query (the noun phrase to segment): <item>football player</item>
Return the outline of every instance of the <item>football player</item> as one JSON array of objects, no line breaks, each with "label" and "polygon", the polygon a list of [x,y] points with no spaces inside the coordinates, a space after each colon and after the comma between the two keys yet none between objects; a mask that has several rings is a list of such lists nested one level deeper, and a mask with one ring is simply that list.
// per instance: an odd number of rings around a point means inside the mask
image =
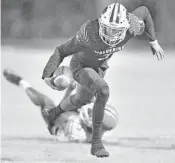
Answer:
[{"label": "football player", "polygon": [[[93,103],[86,105],[81,108],[78,110],[71,111],[62,113],[57,119],[53,128],[53,133],[58,136],[63,134],[68,140],[68,141],[79,142],[83,141],[87,142],[91,142],[92,136],[92,109]],[[43,110],[46,109],[51,109],[56,106],[52,100],[47,96],[41,93],[33,87],[30,83],[20,76],[12,71],[6,68],[3,72],[4,77],[11,83],[18,86],[22,87],[29,98],[33,104],[39,107],[44,119],[47,125],[47,120],[43,114]],[[112,106],[108,105],[107,105],[105,109],[105,117],[103,123],[102,133],[103,135],[106,131],[110,131],[112,130],[116,127],[118,120],[118,116],[116,111]],[[72,93],[76,86],[76,83],[72,81],[69,86],[63,98],[63,100]]]},{"label": "football player", "polygon": [[109,153],[104,147],[101,138],[102,123],[104,115],[104,110],[110,93],[108,85],[104,79],[105,72],[108,68],[107,61],[111,58],[114,53],[122,50],[130,39],[136,36],[141,35],[146,32],[151,49],[154,55],[156,55],[158,60],[162,60],[164,56],[164,53],[157,39],[152,18],[148,9],[144,6],[139,7],[130,14],[127,10],[122,4],[118,3],[113,3],[106,7],[103,11],[99,18],[94,20],[85,22],[75,36],[71,38],[67,41],[56,48],[54,53],[49,59],[43,71],[42,78],[51,88],[55,89],[51,81],[54,72],[66,56],[73,55],[70,64],[70,68],[73,74],[73,78],[79,85],[75,95],[72,95],[63,100],[59,105],[48,111],[44,110],[48,122],[48,129],[50,130],[54,124],[57,117],[62,113],[66,111],[75,110],[81,107],[89,102],[92,97],[96,97],[93,108],[93,115],[92,119],[93,123],[92,139],[91,150],[91,154],[100,157],[108,157]]}]

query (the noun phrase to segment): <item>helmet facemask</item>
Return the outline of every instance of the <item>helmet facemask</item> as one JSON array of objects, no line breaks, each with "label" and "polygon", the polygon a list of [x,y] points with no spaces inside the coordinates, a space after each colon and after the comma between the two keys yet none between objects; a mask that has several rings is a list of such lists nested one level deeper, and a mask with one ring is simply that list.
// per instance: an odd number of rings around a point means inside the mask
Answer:
[{"label": "helmet facemask", "polygon": [[92,113],[93,103],[89,103],[91,104],[88,104],[84,106],[80,109],[80,113],[79,116],[82,123],[89,127],[92,127]]},{"label": "helmet facemask", "polygon": [[[114,46],[120,43],[125,38],[127,30],[128,30],[129,26],[129,21],[127,18],[127,12],[123,5],[118,4],[113,4],[108,6],[104,13],[103,12],[101,16],[99,19],[99,35],[104,42],[110,46]],[[113,13],[112,19],[111,21],[111,16]],[[117,8],[116,6],[117,5]]]}]

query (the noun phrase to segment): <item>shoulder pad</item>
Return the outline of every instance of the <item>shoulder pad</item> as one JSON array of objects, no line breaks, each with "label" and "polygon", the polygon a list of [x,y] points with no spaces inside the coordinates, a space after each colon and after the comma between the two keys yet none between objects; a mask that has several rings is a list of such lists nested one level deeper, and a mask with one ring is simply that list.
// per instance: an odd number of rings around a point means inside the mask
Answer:
[{"label": "shoulder pad", "polygon": [[129,31],[131,34],[131,35],[138,36],[136,35],[141,35],[144,31],[145,27],[145,23],[140,18],[135,15],[131,13],[129,13],[128,17],[129,15],[129,20],[130,24]]},{"label": "shoulder pad", "polygon": [[76,35],[77,40],[82,44],[86,44],[87,43],[89,39],[88,40],[87,28],[90,23],[90,20],[89,20],[83,24],[80,28]]}]

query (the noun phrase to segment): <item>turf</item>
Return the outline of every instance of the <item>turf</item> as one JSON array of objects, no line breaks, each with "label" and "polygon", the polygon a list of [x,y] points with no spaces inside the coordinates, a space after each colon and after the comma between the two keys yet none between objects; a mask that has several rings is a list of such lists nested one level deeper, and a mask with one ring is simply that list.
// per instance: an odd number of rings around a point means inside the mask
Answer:
[{"label": "turf", "polygon": [[[67,143],[64,139],[58,140],[58,138],[50,136],[42,119],[39,109],[30,102],[23,90],[9,83],[1,76],[1,156],[1,161],[5,163],[9,162],[40,163],[50,163],[54,162],[71,163],[104,163],[102,162],[119,163],[175,163],[175,99],[175,57],[171,51],[167,51],[165,59],[161,62],[156,60],[149,51],[133,51],[131,52],[125,51],[115,54],[111,61],[109,62],[110,66],[109,70],[105,78],[109,85],[111,90],[109,103],[118,109],[119,117],[119,124],[113,133],[104,138],[104,143],[110,154],[110,158],[100,159],[90,155],[90,145],[82,143]],[[12,69],[25,78],[40,91],[50,96],[58,104],[64,92],[58,92],[50,89],[41,79],[43,68],[54,49],[33,49],[15,48],[11,46],[3,46],[1,58],[2,62],[1,68],[8,68]],[[64,64],[67,65],[69,60],[68,58]]]}]

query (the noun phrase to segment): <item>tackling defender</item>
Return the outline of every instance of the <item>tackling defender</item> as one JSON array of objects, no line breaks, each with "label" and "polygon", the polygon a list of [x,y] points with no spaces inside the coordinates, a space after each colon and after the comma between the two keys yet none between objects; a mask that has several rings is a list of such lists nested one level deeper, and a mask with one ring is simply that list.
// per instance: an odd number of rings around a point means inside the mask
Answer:
[{"label": "tackling defender", "polygon": [[101,140],[101,135],[102,123],[104,115],[104,109],[108,100],[109,94],[109,88],[107,83],[103,78],[108,67],[107,62],[112,56],[115,52],[120,51],[124,48],[127,42],[132,38],[136,36],[141,35],[145,31],[148,37],[151,48],[153,55],[156,55],[159,60],[163,59],[164,53],[162,49],[157,40],[152,18],[148,9],[143,6],[136,9],[130,14],[125,7],[121,4],[117,3],[113,3],[105,8],[101,14],[100,18],[84,23],[81,27],[77,34],[66,42],[56,48],[54,54],[51,56],[44,69],[42,77],[45,81],[52,89],[56,89],[51,82],[53,73],[57,68],[66,56],[73,55],[70,64],[70,68],[73,74],[73,77],[79,85],[76,94],[68,97],[59,104],[59,105],[48,111],[44,110],[45,117],[47,118],[49,123],[48,127],[49,131],[54,125],[56,118],[62,113],[66,111],[74,110],[79,108],[86,104],[92,97],[96,97],[93,108],[93,130],[92,137],[91,154],[100,157],[108,157],[109,154],[104,147]]},{"label": "tackling defender", "polygon": [[[87,105],[86,105],[81,108],[78,110],[66,112],[62,113],[57,119],[53,128],[53,133],[58,136],[63,134],[68,140],[68,141],[79,142],[84,141],[88,143],[91,142],[92,136],[92,103]],[[47,120],[43,114],[43,110],[46,109],[50,109],[56,106],[52,100],[47,96],[41,93],[37,90],[27,81],[17,74],[12,71],[6,68],[3,72],[4,77],[11,83],[18,86],[22,87],[29,98],[33,104],[39,107],[42,115],[47,125]],[[112,106],[108,105],[107,105],[105,109],[105,117],[103,121],[103,135],[106,131],[110,131],[112,130],[116,127],[118,120],[117,112],[115,110]],[[76,84],[73,80],[69,85],[69,86],[63,98],[63,100],[68,96],[73,93],[74,88],[75,89]],[[113,119],[111,123],[110,124],[109,119]]]}]

